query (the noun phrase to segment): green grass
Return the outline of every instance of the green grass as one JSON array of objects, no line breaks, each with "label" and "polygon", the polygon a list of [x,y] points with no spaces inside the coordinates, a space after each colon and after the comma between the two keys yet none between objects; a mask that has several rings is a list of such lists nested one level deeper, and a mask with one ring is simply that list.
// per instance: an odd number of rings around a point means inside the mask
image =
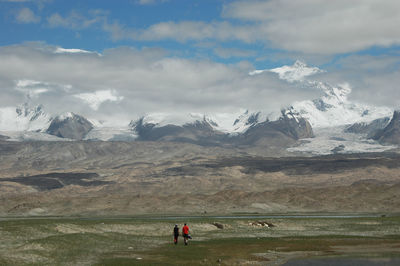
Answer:
[{"label": "green grass", "polygon": [[[328,255],[334,253],[331,249],[332,246],[348,246],[351,250],[351,246],[364,244],[375,245],[394,243],[399,243],[399,240],[390,239],[368,238],[353,238],[346,236],[336,236],[328,238],[324,237],[282,238],[241,238],[219,239],[205,241],[191,242],[187,247],[181,243],[177,245],[171,244],[164,245],[158,248],[142,253],[144,259],[139,261],[135,259],[124,260],[132,265],[136,264],[145,265],[191,265],[212,264],[220,260],[228,264],[234,264],[241,260],[259,261],[267,259],[253,254],[257,253],[276,252],[297,252],[318,251]],[[117,265],[125,259],[120,258],[106,258],[98,265]]]},{"label": "green grass", "polygon": [[[233,264],[241,260],[260,261],[268,258],[253,255],[257,253],[280,252],[302,252],[317,251],[331,255],[333,246],[345,246],[349,247],[368,244],[373,245],[395,244],[400,247],[400,231],[395,228],[400,228],[400,217],[335,219],[321,219],[317,218],[303,219],[263,219],[278,225],[271,229],[248,226],[248,222],[258,219],[218,219],[203,217],[199,219],[185,219],[193,230],[194,241],[190,241],[189,246],[184,246],[181,237],[178,245],[172,244],[172,235],[164,234],[150,236],[146,230],[132,231],[136,227],[145,226],[152,228],[156,231],[165,228],[172,228],[175,221],[159,219],[134,218],[130,219],[95,219],[91,220],[54,218],[46,219],[19,219],[0,222],[0,265],[63,265],[67,264],[100,265],[202,265],[214,265],[220,258],[226,265]],[[213,222],[219,222],[226,225],[225,229],[203,229]],[[74,229],[69,233],[58,230],[58,225]],[[126,227],[126,231],[99,230],[103,227],[109,229]],[[400,255],[395,251],[394,256]]]}]

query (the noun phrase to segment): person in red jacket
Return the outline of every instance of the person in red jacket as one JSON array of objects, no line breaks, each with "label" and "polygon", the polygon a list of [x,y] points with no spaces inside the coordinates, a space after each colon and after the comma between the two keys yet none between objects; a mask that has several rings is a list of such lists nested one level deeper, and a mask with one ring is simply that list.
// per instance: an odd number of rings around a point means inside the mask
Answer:
[{"label": "person in red jacket", "polygon": [[185,223],[182,229],[182,235],[184,239],[184,244],[187,245],[188,245],[189,233],[189,228],[186,223]]}]

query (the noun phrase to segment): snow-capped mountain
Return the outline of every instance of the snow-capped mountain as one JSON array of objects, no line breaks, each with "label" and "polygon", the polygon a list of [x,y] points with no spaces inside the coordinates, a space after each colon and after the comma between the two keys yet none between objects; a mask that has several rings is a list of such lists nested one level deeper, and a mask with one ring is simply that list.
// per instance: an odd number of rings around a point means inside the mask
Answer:
[{"label": "snow-capped mountain", "polygon": [[[275,121],[283,117],[282,110],[277,110],[273,112],[253,111],[242,109],[238,112],[228,113],[215,113],[209,114],[193,113],[184,114],[162,113],[152,113],[142,116],[135,120],[131,121],[130,126],[135,132],[135,126],[140,120],[140,124],[144,125],[148,125],[155,128],[162,127],[169,125],[182,126],[189,126],[195,124],[199,124],[207,123],[213,130],[233,136],[234,135],[242,134],[248,130],[251,127],[259,123],[270,121]],[[283,112],[293,116],[301,117],[301,115],[291,110],[288,110]]]},{"label": "snow-capped mountain", "polygon": [[[322,154],[358,151],[383,151],[394,146],[383,146],[368,137],[375,138],[381,142],[394,144],[394,141],[383,141],[389,138],[394,139],[397,134],[392,132],[397,129],[397,123],[388,123],[393,111],[389,108],[372,106],[348,100],[352,88],[347,84],[332,85],[326,82],[312,80],[312,76],[325,72],[319,68],[311,67],[300,61],[296,61],[292,66],[284,66],[272,69],[251,71],[249,75],[261,75],[265,72],[276,73],[280,78],[296,86],[321,90],[322,96],[316,99],[295,102],[286,108],[272,112],[267,112],[263,110],[249,110],[241,109],[237,112],[229,113],[153,113],[142,116],[128,123],[122,118],[100,121],[89,119],[73,113],[51,116],[45,113],[42,106],[30,107],[28,103],[15,108],[0,108],[0,134],[14,140],[100,140],[107,141],[111,140],[122,141],[171,141],[195,143],[202,145],[252,145],[267,147],[275,146],[284,147],[289,147],[301,139],[307,139],[299,146],[290,148],[289,151]],[[376,136],[380,132],[385,135],[381,137]]]},{"label": "snow-capped mountain", "polygon": [[388,125],[390,123],[391,119],[390,117],[384,117],[382,118],[376,119],[371,122],[361,122],[350,125],[345,128],[345,132],[350,133],[360,134],[365,136],[366,138],[370,139],[375,137],[378,133],[383,131]]},{"label": "snow-capped mountain", "polygon": [[[211,120],[203,114],[193,113],[185,114],[163,113],[150,113],[152,114],[145,115],[139,118],[137,121],[144,125],[152,125],[155,127],[163,127],[167,125],[171,125],[182,126],[188,124],[196,123],[198,121],[203,121],[203,120],[207,121]],[[137,122],[132,120],[131,127]],[[213,123],[212,121],[209,122]]]},{"label": "snow-capped mountain", "polygon": [[271,117],[277,117],[273,120],[277,120],[280,116],[275,114],[273,115],[262,112],[251,112],[248,110],[242,110],[238,113],[225,113],[203,114],[198,113],[180,114],[154,113],[143,116],[136,120],[130,122],[130,126],[134,132],[140,135],[139,128],[143,128],[143,127],[156,129],[168,126],[174,126],[188,128],[198,125],[205,125],[214,131],[229,135],[231,136],[245,133],[250,127],[262,122],[269,121]]},{"label": "snow-capped mountain", "polygon": [[[161,141],[177,141],[197,143],[208,143],[210,136],[221,135],[221,133],[212,129],[216,124],[204,116],[195,114],[183,115],[176,115],[154,114],[139,118],[139,119],[130,123],[133,132],[138,136],[137,140]],[[210,141],[214,143],[214,140]]]},{"label": "snow-capped mountain", "polygon": [[270,113],[259,111],[242,110],[241,112],[237,113],[218,113],[207,116],[214,122],[213,127],[216,130],[226,133],[230,135],[235,135],[242,134],[252,127],[259,123],[267,121],[275,121],[281,117],[281,111],[276,109],[276,112]]},{"label": "snow-capped mountain", "polygon": [[284,66],[277,68],[275,68],[268,71],[278,74],[280,79],[287,80],[285,81],[292,82],[303,81],[306,77],[311,76],[318,73],[321,73],[326,72],[316,67],[311,67],[301,61],[297,60],[296,61],[292,66]]},{"label": "snow-capped mountain", "polygon": [[260,74],[264,72],[271,72],[276,73],[278,74],[280,79],[285,80],[292,83],[293,82],[303,81],[307,76],[310,76],[315,74],[324,72],[324,71],[316,67],[310,67],[308,66],[303,62],[299,60],[295,60],[297,61],[291,66],[287,66],[287,65],[280,67],[272,69],[256,70],[249,72],[249,75],[255,75]]},{"label": "snow-capped mountain", "polygon": [[[391,116],[393,111],[389,108],[372,106],[365,104],[350,101],[348,97],[351,92],[351,87],[346,83],[334,85],[324,82],[311,80],[313,75],[326,72],[316,67],[311,67],[300,61],[296,61],[292,66],[283,66],[278,68],[252,71],[248,75],[255,75],[269,72],[278,74],[280,79],[285,80],[291,83],[298,83],[299,86],[312,88],[321,91],[322,97],[315,99],[295,102],[284,110],[299,118],[304,118],[308,120],[313,128],[334,127],[363,122],[369,122],[379,118]],[[281,110],[276,110],[276,112],[268,113],[262,110],[249,111],[245,110],[240,113],[188,114],[178,114],[158,113],[148,114],[136,120],[141,120],[141,125],[150,125],[155,128],[170,125],[180,126],[194,124],[192,123],[205,121],[215,130],[232,135],[244,133],[253,126],[268,121],[275,121],[282,117]]]},{"label": "snow-capped mountain", "polygon": [[397,111],[394,111],[393,115],[389,123],[384,129],[377,131],[377,133],[372,138],[382,143],[389,144],[400,144],[400,110],[395,110]]},{"label": "snow-capped mountain", "polygon": [[273,146],[279,146],[284,147],[294,143],[295,142],[300,139],[307,138],[311,138],[314,136],[312,128],[308,121],[297,114],[287,110],[282,110],[282,113],[279,119],[272,121],[267,120],[263,122],[256,123],[250,127],[244,133],[232,137],[237,143],[242,144]]},{"label": "snow-capped mountain", "polygon": [[166,118],[164,115],[150,116],[145,116],[135,121],[132,121],[130,125],[137,136],[138,140],[155,141],[165,141],[186,142],[204,145],[251,145],[266,146],[287,145],[292,143],[301,138],[313,136],[312,129],[309,123],[298,115],[290,111],[283,111],[280,118],[274,121],[262,118],[261,113],[251,113],[247,111],[232,122],[231,127],[235,131],[228,131],[227,127],[223,127],[214,120],[206,116],[196,115],[191,115],[190,119],[182,120],[180,124],[174,123],[171,117]]},{"label": "snow-capped mountain", "polygon": [[76,140],[82,140],[93,128],[93,124],[85,118],[79,115],[70,112],[65,114],[60,115],[54,118],[45,133],[63,138],[75,139]]},{"label": "snow-capped mountain", "polygon": [[[322,96],[316,99],[296,102],[286,109],[308,120],[314,129],[315,138],[305,139],[302,144],[296,147],[289,148],[288,151],[293,152],[303,152],[315,154],[345,153],[358,152],[379,152],[394,148],[394,146],[383,146],[369,137],[382,130],[386,125],[393,112],[391,108],[373,106],[348,100],[352,89],[347,83],[331,85],[330,83],[313,80],[313,75],[323,73],[324,71],[314,67],[310,67],[300,61],[296,61],[293,66],[284,66],[276,69],[254,71],[248,74],[252,75],[261,74],[268,71],[278,74],[280,79],[285,80],[298,86],[320,90],[322,92]],[[352,129],[354,133],[350,133]]]},{"label": "snow-capped mountain", "polygon": [[71,113],[67,113],[53,117],[44,111],[44,107],[40,105],[32,107],[27,102],[15,108],[9,107],[0,108],[0,135],[8,136],[12,140],[22,141],[23,140],[58,140],[66,138],[80,140],[93,128],[92,124],[84,117]]},{"label": "snow-capped mountain", "polygon": [[8,107],[0,108],[0,131],[34,131],[43,132],[47,129],[50,124],[52,119],[50,115],[44,112],[42,105],[31,107],[26,103],[22,105],[15,108],[13,107]]},{"label": "snow-capped mountain", "polygon": [[297,113],[302,117],[306,118],[314,128],[319,128],[340,126],[360,122],[369,122],[373,120],[391,115],[393,111],[389,108],[383,107],[372,106],[365,104],[350,101],[348,97],[352,90],[349,84],[344,83],[342,84],[334,85],[324,82],[312,80],[312,76],[316,74],[326,72],[318,68],[310,67],[301,61],[297,61],[291,66],[284,66],[277,68],[266,70],[258,70],[248,73],[252,75],[260,74],[267,71],[277,73],[280,79],[285,80],[291,83],[298,83],[299,86],[313,88],[321,91],[323,94],[320,98],[309,100],[301,101],[293,103],[289,109]]},{"label": "snow-capped mountain", "polygon": [[348,96],[351,92],[351,87],[347,84],[343,84],[334,86],[327,83],[312,81],[314,82],[308,81],[309,86],[315,86],[323,91],[324,95],[318,99],[295,102],[292,106],[293,109],[310,122],[313,127],[331,127],[340,126],[348,124],[352,124],[358,122],[368,122],[383,117],[390,116],[393,111],[390,108],[373,106],[349,101]]}]

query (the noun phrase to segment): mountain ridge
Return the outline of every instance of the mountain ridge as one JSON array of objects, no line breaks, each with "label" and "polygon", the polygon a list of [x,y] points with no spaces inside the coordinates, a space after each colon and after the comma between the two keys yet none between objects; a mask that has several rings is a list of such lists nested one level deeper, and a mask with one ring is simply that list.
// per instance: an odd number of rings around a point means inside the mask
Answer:
[{"label": "mountain ridge", "polygon": [[[400,144],[393,140],[389,142],[388,137],[375,136],[379,130],[383,131],[393,113],[392,109],[385,107],[377,107],[350,101],[348,97],[353,89],[347,84],[332,85],[326,82],[311,79],[313,75],[323,75],[324,71],[315,67],[310,67],[301,61],[297,61],[291,66],[285,66],[278,68],[250,72],[249,75],[261,75],[267,71],[279,75],[279,78],[295,85],[318,90],[322,92],[322,96],[315,99],[295,102],[279,111],[271,112],[256,110],[243,109],[238,113],[149,113],[118,127],[106,127],[107,123],[99,122],[93,119],[88,119],[78,114],[69,113],[53,116],[45,113],[43,105],[30,107],[29,102],[15,108],[10,107],[0,108],[0,133],[10,140],[61,140],[138,141],[166,141],[185,142],[203,145],[280,145],[284,147],[295,144],[299,139],[310,139],[315,136],[314,129],[321,128],[345,127],[344,132],[354,133],[374,139],[383,144]],[[344,151],[343,145],[339,143],[330,149],[336,152]],[[399,130],[397,126],[392,128],[392,132]],[[19,136],[16,132],[22,132]]]}]

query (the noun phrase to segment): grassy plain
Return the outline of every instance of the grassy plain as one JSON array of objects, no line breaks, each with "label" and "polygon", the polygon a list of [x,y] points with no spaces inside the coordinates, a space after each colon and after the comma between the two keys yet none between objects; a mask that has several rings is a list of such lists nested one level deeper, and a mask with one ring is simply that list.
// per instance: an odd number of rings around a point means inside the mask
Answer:
[{"label": "grassy plain", "polygon": [[[332,217],[328,218],[314,217],[276,217],[267,218],[257,217],[135,217],[83,218],[59,218],[55,217],[39,218],[9,218],[0,220],[0,265],[219,265],[243,265],[247,264],[260,265],[280,265],[291,259],[301,258],[335,256],[368,257],[400,257],[400,216],[380,217],[358,217],[344,218]],[[186,221],[190,227],[193,240],[185,247],[182,240],[175,246],[172,242],[172,229],[175,222],[181,226]],[[251,224],[257,221],[267,221],[275,227],[267,227]],[[219,230],[213,223],[221,223],[224,228]]]}]

